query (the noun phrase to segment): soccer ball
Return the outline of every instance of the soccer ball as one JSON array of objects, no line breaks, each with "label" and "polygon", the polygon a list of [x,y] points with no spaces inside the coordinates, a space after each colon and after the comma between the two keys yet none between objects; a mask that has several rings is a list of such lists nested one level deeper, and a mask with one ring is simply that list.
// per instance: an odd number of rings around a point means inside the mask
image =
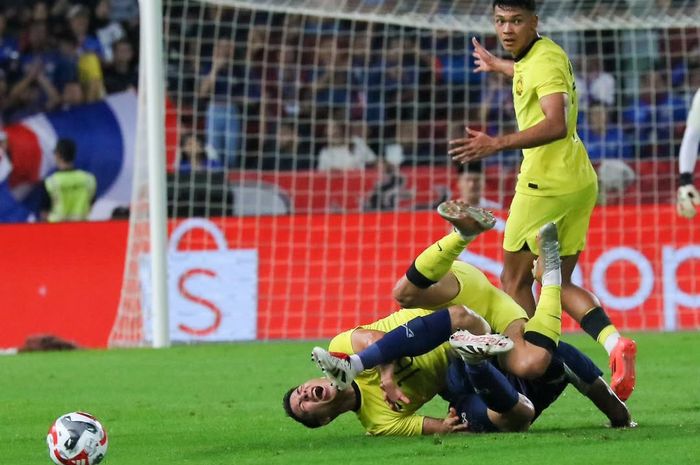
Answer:
[{"label": "soccer ball", "polygon": [[108,441],[107,434],[100,422],[93,416],[84,412],[73,412],[61,416],[52,424],[47,436],[47,441],[50,457],[56,465],[90,465],[99,464],[104,458],[107,451]]}]

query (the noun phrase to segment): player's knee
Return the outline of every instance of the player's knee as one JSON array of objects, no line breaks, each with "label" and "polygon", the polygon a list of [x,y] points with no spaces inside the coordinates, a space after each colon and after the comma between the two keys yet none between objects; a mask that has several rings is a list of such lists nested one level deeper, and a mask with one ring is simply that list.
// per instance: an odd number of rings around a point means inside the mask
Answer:
[{"label": "player's knee", "polygon": [[410,284],[404,277],[397,282],[393,290],[393,297],[398,304],[403,308],[412,308],[416,306],[418,294],[415,287]]},{"label": "player's knee", "polygon": [[547,369],[549,361],[542,357],[527,355],[516,358],[515,362],[510,364],[510,369],[511,373],[520,378],[531,380],[537,379],[543,376]]},{"label": "player's knee", "polygon": [[538,379],[544,376],[546,372],[549,365],[550,359],[545,357],[534,357],[529,360],[524,368],[525,373],[524,373],[523,377],[527,379]]}]

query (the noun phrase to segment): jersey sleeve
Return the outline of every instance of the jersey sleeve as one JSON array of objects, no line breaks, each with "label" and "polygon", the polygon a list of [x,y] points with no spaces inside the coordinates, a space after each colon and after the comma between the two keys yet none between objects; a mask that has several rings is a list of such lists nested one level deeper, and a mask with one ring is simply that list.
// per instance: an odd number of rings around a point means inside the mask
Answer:
[{"label": "jersey sleeve", "polygon": [[681,144],[679,155],[679,173],[693,172],[696,164],[700,142],[700,89],[698,89],[693,98],[690,110],[688,114],[686,127]]},{"label": "jersey sleeve", "polygon": [[417,436],[422,435],[424,416],[415,414],[410,416],[400,417],[389,423],[377,426],[368,432],[368,434],[373,435],[410,436]]},{"label": "jersey sleeve", "polygon": [[534,63],[533,82],[538,100],[548,95],[559,93],[569,93],[567,84],[566,73],[568,73],[568,63],[563,56],[559,56],[551,53],[547,53]]},{"label": "jersey sleeve", "polygon": [[96,184],[96,179],[94,175],[90,174],[88,176],[88,188],[90,200],[94,197],[96,190],[97,185]]}]

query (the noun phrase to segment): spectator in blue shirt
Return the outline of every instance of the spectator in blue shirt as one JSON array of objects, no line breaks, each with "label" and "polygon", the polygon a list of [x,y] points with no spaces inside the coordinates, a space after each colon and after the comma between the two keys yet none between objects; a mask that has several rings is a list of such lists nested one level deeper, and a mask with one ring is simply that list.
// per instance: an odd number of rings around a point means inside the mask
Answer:
[{"label": "spectator in blue shirt", "polygon": [[579,134],[584,143],[590,158],[593,161],[599,161],[603,159],[615,159],[632,158],[634,154],[633,148],[629,140],[619,125],[610,122],[610,114],[612,109],[601,103],[593,103],[588,110],[586,119]]},{"label": "spectator in blue shirt", "polygon": [[330,35],[321,37],[317,58],[313,71],[307,75],[309,89],[316,106],[323,114],[329,114],[337,110],[349,110],[351,106],[351,98],[353,74],[351,68],[351,59],[350,54],[340,48],[335,37]]},{"label": "spectator in blue shirt", "polygon": [[20,57],[22,74],[26,76],[34,67],[39,66],[41,72],[55,85],[56,79],[56,72],[59,66],[60,57],[57,49],[51,46],[48,29],[46,22],[40,21],[32,21],[28,29],[27,40],[27,44]]},{"label": "spectator in blue shirt", "polygon": [[69,9],[66,16],[69,22],[70,28],[77,40],[79,53],[94,53],[104,60],[104,52],[101,44],[99,40],[88,32],[90,27],[90,12],[84,5],[76,4]]},{"label": "spectator in blue shirt", "polygon": [[221,169],[222,165],[216,160],[208,158],[205,149],[203,138],[197,134],[191,133],[186,133],[181,136],[179,169],[181,172],[202,171],[213,169]]},{"label": "spectator in blue shirt", "polygon": [[241,108],[245,95],[245,67],[236,62],[234,55],[235,49],[233,41],[222,37],[216,41],[210,61],[202,66],[201,73],[201,79],[198,91],[200,98],[209,98],[206,117],[207,137],[207,145],[213,150],[220,161],[228,167],[239,167],[241,162],[240,151],[240,143],[242,127]]},{"label": "spectator in blue shirt", "polygon": [[7,20],[4,12],[0,9],[0,68],[6,72],[10,70],[11,63],[19,58],[19,47],[17,39],[6,33]]},{"label": "spectator in blue shirt", "polygon": [[67,82],[79,81],[78,66],[79,59],[77,47],[77,41],[71,32],[62,33],[57,39],[58,45],[58,52],[53,81],[58,90],[62,92]]},{"label": "spectator in blue shirt", "polygon": [[623,112],[623,119],[630,136],[641,144],[640,156],[644,157],[659,156],[670,156],[676,144],[680,142],[687,112],[685,100],[674,94],[668,85],[664,76],[656,70],[652,70],[641,77],[639,98],[626,108]]}]

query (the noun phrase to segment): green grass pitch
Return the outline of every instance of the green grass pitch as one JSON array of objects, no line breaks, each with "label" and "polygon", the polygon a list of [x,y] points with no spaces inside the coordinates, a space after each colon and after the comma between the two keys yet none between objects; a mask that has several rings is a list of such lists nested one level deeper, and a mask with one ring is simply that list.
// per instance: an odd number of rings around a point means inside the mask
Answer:
[{"label": "green grass pitch", "polygon": [[[215,465],[220,464],[424,464],[606,464],[700,464],[700,346],[697,333],[634,334],[639,344],[637,390],[628,403],[640,427],[632,430],[612,430],[606,427],[604,417],[571,387],[526,433],[407,438],[376,438],[364,436],[358,421],[348,413],[324,429],[308,430],[285,417],[280,402],[285,389],[318,373],[308,357],[314,342],[287,342],[192,346],[158,350],[143,349],[31,354],[0,357],[0,464],[50,464],[44,439],[51,422],[61,414],[81,409],[95,414],[108,429],[110,442],[106,465],[185,464]],[[564,339],[578,345],[601,366],[606,366],[604,350],[582,335],[566,335]],[[437,399],[423,409],[429,414],[440,416],[446,407]]]}]

